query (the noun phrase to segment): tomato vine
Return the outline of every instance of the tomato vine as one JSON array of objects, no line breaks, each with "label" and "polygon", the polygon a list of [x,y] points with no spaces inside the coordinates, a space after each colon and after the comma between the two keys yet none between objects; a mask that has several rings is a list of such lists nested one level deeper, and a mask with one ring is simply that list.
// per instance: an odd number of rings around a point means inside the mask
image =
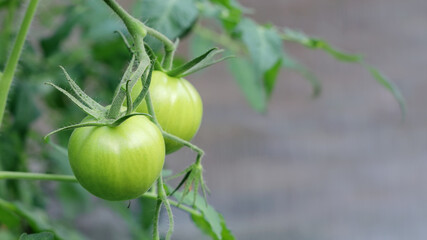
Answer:
[{"label": "tomato vine", "polygon": [[[101,193],[96,192],[105,176],[98,177],[98,182],[85,183],[78,173],[88,165],[74,168],[74,175],[50,174],[0,170],[0,180],[7,180],[11,179],[56,181],[66,183],[79,183],[101,198],[113,200],[126,200],[134,197],[155,200],[155,211],[152,238],[157,240],[161,238],[159,227],[160,212],[163,206],[167,212],[169,223],[166,239],[171,239],[174,228],[174,220],[171,206],[188,212],[198,227],[210,225],[208,232],[215,239],[234,239],[225,224],[224,218],[207,203],[208,189],[204,181],[202,160],[205,154],[202,148],[190,142],[200,124],[200,120],[191,133],[180,135],[171,131],[162,123],[160,114],[156,115],[154,90],[150,87],[154,72],[159,72],[168,77],[184,81],[181,78],[219,62],[237,56],[228,65],[251,106],[259,112],[263,112],[272,93],[279,70],[282,66],[299,72],[308,79],[313,86],[313,95],[321,94],[320,84],[313,74],[297,61],[285,55],[282,46],[282,41],[298,43],[308,48],[322,50],[341,61],[357,63],[365,67],[377,81],[392,93],[399,103],[404,116],[405,103],[399,89],[376,69],[366,63],[361,56],[344,53],[332,46],[322,39],[310,37],[301,32],[265,25],[261,25],[250,19],[244,17],[245,9],[234,0],[218,1],[195,0],[193,5],[186,5],[186,9],[171,4],[176,11],[187,11],[189,17],[177,32],[167,34],[162,32],[167,26],[149,26],[144,20],[145,16],[137,17],[129,13],[114,0],[103,0],[108,7],[122,20],[129,35],[116,30],[131,54],[131,58],[108,106],[103,106],[85,93],[62,66],[61,67],[71,91],[53,83],[46,83],[65,95],[89,116],[87,120],[55,130],[45,136],[48,143],[53,144],[49,139],[51,135],[67,130],[92,132],[92,130],[105,128],[118,129],[128,121],[136,119],[148,118],[166,142],[176,143],[177,147],[166,153],[170,153],[185,145],[196,154],[194,162],[175,175],[169,176],[157,168],[154,178],[145,183],[152,187],[147,191],[148,186],[140,187],[138,194],[127,194],[116,198],[111,196],[108,184],[102,187]],[[7,98],[29,27],[36,10],[38,0],[30,0],[26,13],[4,70],[0,75],[0,127],[3,119]],[[175,54],[179,44],[179,38],[191,30],[195,31],[197,36],[207,41],[210,48],[204,48],[206,52],[183,64],[174,64]],[[48,56],[52,51],[47,46],[58,47],[57,39],[66,38],[76,23],[80,12],[71,12],[61,29],[55,32],[53,36],[42,41],[42,47]],[[36,221],[28,209],[0,198],[0,207],[12,212],[31,223],[33,228],[38,231],[48,230],[55,231]],[[217,32],[197,22],[197,14],[218,20],[221,24],[221,32]],[[86,152],[80,149],[83,153],[79,155],[72,152],[68,155],[70,162],[76,159],[88,161],[94,160],[84,156]],[[149,37],[161,43],[164,54],[158,54],[159,49],[152,50]],[[168,185],[168,181],[177,178],[182,178],[175,188]],[[151,14],[155,24],[155,11],[149,13],[147,9],[142,9],[143,15]],[[146,104],[144,111],[135,112],[141,104]],[[225,48],[225,50],[212,47],[212,42]],[[148,0],[154,4],[163,4],[158,0]],[[101,149],[92,154],[97,155],[106,149]],[[55,237],[59,239],[64,238],[55,232]],[[164,154],[159,154],[158,158],[164,159]],[[123,172],[113,177],[124,176]],[[71,149],[75,141],[70,141]],[[97,144],[88,144],[95,148]],[[135,95],[131,92],[137,88]],[[138,183],[146,181],[138,179]],[[126,182],[124,177],[120,182]]]}]

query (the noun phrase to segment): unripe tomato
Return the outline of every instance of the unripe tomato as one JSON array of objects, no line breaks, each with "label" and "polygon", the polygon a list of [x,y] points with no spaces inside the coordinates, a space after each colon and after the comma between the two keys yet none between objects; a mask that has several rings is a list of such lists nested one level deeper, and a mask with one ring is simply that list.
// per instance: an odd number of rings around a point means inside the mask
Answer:
[{"label": "unripe tomato", "polygon": [[[83,127],[74,130],[70,138],[68,149],[69,161],[74,174],[81,185],[92,194],[98,197],[108,200],[126,200],[135,198],[147,191],[158,177],[163,167],[165,156],[165,149],[163,137],[158,127],[154,124],[145,116],[134,116],[129,118],[116,127],[100,126],[102,127]],[[91,121],[89,117],[82,121]]]},{"label": "unripe tomato", "polygon": [[[158,120],[163,129],[167,132],[177,136],[185,140],[190,141],[198,131],[201,123],[203,112],[202,100],[198,92],[190,82],[182,78],[171,77],[160,71],[153,71],[150,88],[150,92],[155,113]],[[182,147],[182,145],[168,139],[165,139],[166,153],[171,153]],[[142,84],[139,80],[132,90],[132,96],[134,100],[137,97],[142,88]],[[136,110],[137,112],[148,113],[145,101],[143,101]]]}]

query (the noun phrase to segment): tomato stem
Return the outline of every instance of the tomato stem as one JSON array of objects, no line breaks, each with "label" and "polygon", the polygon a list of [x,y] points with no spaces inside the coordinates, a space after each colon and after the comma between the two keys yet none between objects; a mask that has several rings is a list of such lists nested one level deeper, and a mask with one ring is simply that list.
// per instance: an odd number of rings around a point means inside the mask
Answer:
[{"label": "tomato stem", "polygon": [[129,31],[134,38],[137,37],[145,37],[147,33],[147,28],[144,24],[124,10],[115,0],[104,0],[105,3],[122,19],[126,26]]},{"label": "tomato stem", "polygon": [[174,47],[172,48],[167,48],[169,47],[165,45],[165,55],[163,60],[162,67],[167,71],[171,70],[171,69],[173,65],[173,60],[175,53],[176,50],[179,43],[179,39],[177,39],[174,44]]},{"label": "tomato stem", "polygon": [[[75,177],[71,175],[49,174],[41,173],[19,172],[4,171],[0,171],[0,180],[10,179],[33,180],[45,180],[65,182],[74,183],[78,182]],[[179,202],[169,199],[168,200],[169,204],[189,213],[196,216],[201,216],[201,213],[197,210],[181,204]],[[159,199],[158,194],[147,192],[140,196],[141,197],[152,199]]]},{"label": "tomato stem", "polygon": [[[157,195],[157,200],[156,204],[155,213],[153,221],[154,221],[153,230],[153,240],[158,240],[160,239],[159,230],[159,221],[161,208],[162,200]],[[158,188],[159,190],[159,187]]]},{"label": "tomato stem", "polygon": [[0,179],[16,179],[37,180],[50,180],[54,181],[73,182],[77,182],[77,180],[74,176],[70,175],[65,175],[49,174],[37,173],[21,172],[1,171],[0,172]]},{"label": "tomato stem", "polygon": [[3,76],[0,76],[0,127],[1,125],[6,105],[7,98],[10,88],[15,72],[18,61],[20,57],[25,40],[38,4],[39,0],[31,0],[29,4],[17,36],[14,43],[11,54],[8,59],[4,71]]}]

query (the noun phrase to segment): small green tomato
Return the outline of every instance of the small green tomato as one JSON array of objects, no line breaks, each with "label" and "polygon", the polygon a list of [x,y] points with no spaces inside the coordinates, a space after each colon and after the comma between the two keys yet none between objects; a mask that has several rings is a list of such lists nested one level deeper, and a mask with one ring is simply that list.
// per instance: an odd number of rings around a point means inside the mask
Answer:
[{"label": "small green tomato", "polygon": [[[70,164],[74,174],[81,185],[92,194],[103,199],[115,201],[132,199],[136,198],[147,191],[152,185],[158,177],[163,167],[165,156],[165,149],[163,136],[157,126],[144,116],[134,116],[129,118],[116,127],[103,126],[99,127],[82,127],[74,130],[69,140],[68,151]],[[89,116],[82,121],[92,121]]]},{"label": "small green tomato", "polygon": [[[200,126],[203,113],[203,107],[201,98],[198,92],[190,82],[182,78],[171,77],[160,71],[153,71],[150,88],[150,92],[155,113],[158,120],[161,126],[165,131],[183,139],[189,141],[195,136]],[[181,148],[183,145],[168,139],[165,139],[166,151],[167,154],[174,152]],[[141,81],[138,81],[132,89],[132,98],[135,100],[142,88]],[[148,113],[145,101],[145,99],[136,110],[137,112]]]}]

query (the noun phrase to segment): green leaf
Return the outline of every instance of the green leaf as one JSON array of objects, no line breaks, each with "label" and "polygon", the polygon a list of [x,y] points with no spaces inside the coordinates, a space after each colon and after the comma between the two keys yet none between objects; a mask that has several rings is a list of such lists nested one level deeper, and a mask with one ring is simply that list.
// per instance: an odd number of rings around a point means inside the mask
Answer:
[{"label": "green leaf", "polygon": [[237,29],[241,36],[242,41],[244,42],[249,52],[255,68],[257,69],[260,75],[258,76],[262,77],[265,72],[270,70],[276,65],[278,61],[282,59],[283,54],[283,50],[282,41],[279,35],[275,29],[262,26],[259,25],[250,19],[247,18],[242,20]]},{"label": "green leaf", "polygon": [[307,67],[300,63],[289,55],[285,55],[284,58],[283,65],[284,67],[295,71],[302,75],[311,85],[312,87],[312,97],[318,97],[320,94],[322,90],[322,86],[320,82],[317,78]]},{"label": "green leaf", "polygon": [[282,33],[282,38],[287,41],[296,42],[308,48],[317,49],[323,50],[332,56],[336,59],[340,61],[353,62],[359,62],[363,61],[363,57],[359,55],[349,54],[337,49],[337,48],[331,46],[329,43],[322,39],[317,38],[313,38],[308,36],[302,32],[295,31],[290,29],[285,29],[283,35]]},{"label": "green leaf", "polygon": [[14,96],[14,100],[12,104],[11,109],[15,118],[15,125],[18,129],[23,130],[27,129],[32,122],[37,119],[40,114],[39,110],[35,103],[34,98],[34,89],[37,87],[33,84],[29,83],[18,82],[16,90],[18,90]]},{"label": "green leaf", "polygon": [[210,0],[210,2],[215,6],[211,6],[206,4],[203,8],[205,13],[210,11],[212,16],[212,9],[216,9],[214,16],[220,20],[221,21],[224,28],[228,33],[231,33],[234,29],[240,22],[243,14],[241,13],[245,10],[237,1],[233,0]]},{"label": "green leaf", "polygon": [[404,119],[406,115],[406,106],[404,98],[399,89],[394,83],[389,80],[375,68],[366,64],[362,64],[368,69],[371,74],[376,80],[379,83],[393,94],[393,95],[398,102],[401,110],[402,112],[402,119]]},{"label": "green leaf", "polygon": [[16,240],[17,238],[15,234],[11,234],[13,233],[8,229],[7,228],[5,229],[0,228],[0,239],[3,240]]},{"label": "green leaf", "polygon": [[76,8],[73,6],[68,6],[66,11],[64,11],[64,15],[65,19],[56,29],[51,36],[41,39],[40,43],[45,57],[49,57],[50,56],[57,51],[58,51],[61,44],[68,39],[68,37],[76,24],[77,24],[80,17],[75,11]]},{"label": "green leaf", "polygon": [[196,226],[204,233],[212,238],[212,239],[217,240],[235,240],[235,238],[227,227],[224,219],[222,215],[218,214],[221,224],[222,229],[221,234],[219,238],[218,237],[212,230],[212,229],[207,221],[202,217],[194,215],[191,215],[191,218]]},{"label": "green leaf", "polygon": [[198,15],[198,11],[194,0],[143,0],[136,3],[134,15],[143,19],[141,20],[149,26],[166,35],[170,39],[175,39],[180,37],[188,31],[193,25],[197,19]]},{"label": "green leaf", "polygon": [[259,112],[265,112],[267,103],[266,98],[265,91],[263,88],[262,82],[256,77],[257,75],[254,69],[249,61],[245,59],[241,58],[235,58],[228,61],[228,67],[237,83],[240,87],[244,94],[247,100],[250,104],[252,108]]},{"label": "green leaf", "polygon": [[231,57],[232,56],[228,56],[217,59],[215,59],[215,56],[223,52],[225,50],[220,50],[216,48],[212,48],[205,53],[181,66],[175,68],[167,72],[168,76],[179,77],[183,77],[191,74],[202,69],[210,66],[214,64],[227,59]]},{"label": "green leaf", "polygon": [[374,78],[380,84],[393,94],[398,103],[402,113],[402,118],[404,118],[406,113],[406,107],[404,99],[399,89],[395,85],[395,84],[388,79],[383,75],[375,68],[365,62],[362,56],[345,53],[333,47],[323,39],[314,38],[310,37],[303,33],[289,29],[285,29],[284,33],[282,35],[282,39],[289,41],[296,42],[308,48],[315,49],[319,49],[324,51],[332,56],[336,59],[340,61],[350,62],[354,62],[359,64],[366,68]]},{"label": "green leaf", "polygon": [[54,238],[54,234],[50,232],[43,232],[41,233],[32,234],[28,235],[27,233],[24,233],[20,236],[19,240],[53,240]]},{"label": "green leaf", "polygon": [[[270,97],[275,85],[279,73],[281,68],[284,52],[280,36],[275,29],[265,26],[260,26],[250,19],[244,18],[237,27],[237,31],[250,54],[252,62],[252,67],[257,81],[263,81],[261,89],[265,91],[264,95],[266,99],[265,102]],[[263,106],[263,111],[267,106]]]},{"label": "green leaf", "polygon": [[48,222],[48,217],[45,211],[41,209],[37,208],[30,208],[25,206],[18,202],[14,203],[8,202],[0,198],[0,206],[14,212],[18,216],[26,221],[29,227],[35,232],[43,232],[47,231],[54,234],[55,239],[60,240],[64,239],[69,240],[82,240],[87,239],[77,232],[59,225],[52,223]]},{"label": "green leaf", "polygon": [[273,67],[264,73],[264,86],[266,93],[267,97],[270,98],[275,85],[276,80],[280,71],[282,64],[282,59],[281,59],[277,61],[277,62]]},{"label": "green leaf", "polygon": [[4,225],[8,228],[11,229],[18,227],[20,224],[20,220],[18,216],[11,211],[6,208],[5,208],[0,205],[0,228],[3,224]]},{"label": "green leaf", "polygon": [[[57,192],[63,212],[65,218],[69,219],[73,219],[79,214],[90,209],[91,204],[90,199],[90,194],[79,184],[59,183],[58,186]],[[53,172],[61,174],[66,174],[68,175],[73,174],[68,161],[68,156],[67,149],[60,146],[50,141],[45,150],[43,154],[45,159],[49,160],[50,168]]]},{"label": "green leaf", "polygon": [[[151,233],[150,229],[151,225],[147,226],[142,223],[137,219],[141,216],[136,217],[130,209],[125,206],[130,202],[121,202],[103,201],[103,203],[119,215],[126,222],[126,226],[132,234],[133,238],[131,239],[151,239]],[[152,205],[145,205],[140,207],[143,208],[143,211],[149,208],[154,212]],[[141,221],[146,221],[151,223],[153,218],[147,218],[149,219],[142,218]],[[136,200],[132,200],[131,205],[136,204]],[[154,213],[150,214],[147,215],[152,217]]]},{"label": "green leaf", "polygon": [[192,58],[198,57],[201,52],[205,52],[215,47],[215,46],[213,42],[207,38],[201,37],[200,35],[196,34],[194,34],[191,39],[191,43],[189,44],[190,50],[190,54]]},{"label": "green leaf", "polygon": [[80,19],[79,23],[83,30],[83,34],[85,38],[89,38],[96,41],[105,41],[114,37],[114,31],[120,31],[124,32],[126,30],[124,25],[116,14],[113,14],[111,9],[102,1],[91,1],[83,0],[78,2],[77,6],[81,8]]},{"label": "green leaf", "polygon": [[[206,203],[200,195],[198,195],[195,204],[195,208],[201,212],[201,216],[197,215],[192,215],[191,217],[196,226],[204,233],[210,236],[215,240],[233,240],[235,239],[231,232],[227,227],[224,219],[222,215],[215,210],[212,206]],[[192,193],[188,195],[183,198],[183,203],[190,205],[193,203]],[[178,191],[174,195],[177,199],[181,199],[182,196],[182,192]]]}]

